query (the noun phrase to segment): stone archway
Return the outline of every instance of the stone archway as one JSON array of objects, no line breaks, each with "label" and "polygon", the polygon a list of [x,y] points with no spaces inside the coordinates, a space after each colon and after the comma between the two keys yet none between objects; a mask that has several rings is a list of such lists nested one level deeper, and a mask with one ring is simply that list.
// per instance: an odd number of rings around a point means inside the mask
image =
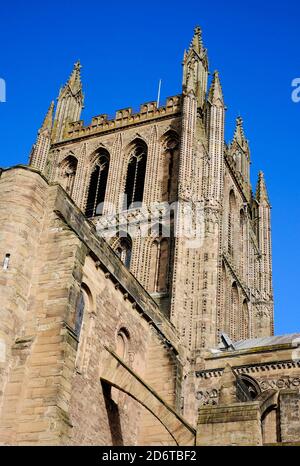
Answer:
[{"label": "stone archway", "polygon": [[168,432],[177,445],[195,445],[196,431],[146,383],[124,362],[119,358],[117,354],[109,348],[105,347],[106,352],[104,360],[100,369],[100,380],[118,389],[131,397],[138,402],[155,416]]}]

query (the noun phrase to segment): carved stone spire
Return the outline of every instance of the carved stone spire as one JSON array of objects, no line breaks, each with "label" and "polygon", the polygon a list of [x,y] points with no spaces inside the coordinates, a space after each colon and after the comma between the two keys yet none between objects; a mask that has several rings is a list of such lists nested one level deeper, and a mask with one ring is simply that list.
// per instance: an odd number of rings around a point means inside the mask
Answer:
[{"label": "carved stone spire", "polygon": [[74,64],[74,66],[72,72],[67,83],[65,87],[68,85],[74,96],[80,92],[82,92],[82,85],[81,80],[80,71],[82,67],[79,60]]},{"label": "carved stone spire", "polygon": [[268,194],[265,181],[264,174],[261,170],[259,173],[257,185],[256,190],[256,200],[261,204],[265,203],[269,205],[270,205],[269,197]]},{"label": "carved stone spire", "polygon": [[225,109],[222,89],[218,71],[214,71],[213,77],[210,89],[208,95],[206,110],[206,119],[209,150],[209,156],[210,162],[207,167],[208,171],[207,178],[207,197],[216,201],[220,201],[222,194],[223,160],[224,154],[224,131]]},{"label": "carved stone spire", "polygon": [[55,142],[63,139],[64,135],[69,123],[71,123],[79,120],[83,106],[84,96],[82,90],[82,86],[80,73],[81,65],[79,61],[77,61],[74,66],[71,74],[67,82],[59,92],[58,101],[54,122],[53,141]]},{"label": "carved stone spire", "polygon": [[184,53],[183,66],[183,93],[186,94],[193,92],[197,99],[197,103],[198,107],[202,108],[204,104],[207,90],[208,66],[207,52],[203,45],[201,31],[200,27],[198,26],[194,29],[194,34],[188,51]]},{"label": "carved stone spire", "polygon": [[45,117],[42,125],[39,131],[39,133],[45,130],[51,131],[53,123],[54,105],[55,105],[53,100],[49,107]]},{"label": "carved stone spire", "polygon": [[36,168],[42,172],[44,172],[45,167],[51,143],[51,137],[53,121],[54,106],[54,102],[52,101],[47,112],[42,125],[38,132],[38,134],[36,142],[32,149],[30,156],[30,165]]},{"label": "carved stone spire", "polygon": [[213,77],[211,85],[208,96],[208,101],[209,101],[211,105],[218,106],[224,106],[224,102],[222,88],[220,81],[219,74],[217,70],[213,73]]},{"label": "carved stone spire", "polygon": [[233,142],[236,142],[244,151],[248,151],[249,149],[248,141],[247,140],[244,133],[243,125],[243,121],[241,117],[239,115],[236,120],[236,126],[233,138]]},{"label": "carved stone spire", "polygon": [[192,50],[196,51],[199,55],[200,57],[204,52],[205,54],[205,50],[203,46],[202,35],[201,27],[197,26],[194,29],[194,33],[189,49],[189,51]]}]

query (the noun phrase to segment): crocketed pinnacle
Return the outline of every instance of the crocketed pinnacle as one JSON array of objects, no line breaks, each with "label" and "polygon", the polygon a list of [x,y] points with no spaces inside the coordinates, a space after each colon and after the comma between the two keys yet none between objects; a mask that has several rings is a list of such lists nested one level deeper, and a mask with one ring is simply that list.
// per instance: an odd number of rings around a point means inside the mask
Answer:
[{"label": "crocketed pinnacle", "polygon": [[218,71],[213,72],[213,77],[209,92],[208,94],[208,98],[209,102],[213,105],[219,103],[224,104],[222,88],[221,85]]}]

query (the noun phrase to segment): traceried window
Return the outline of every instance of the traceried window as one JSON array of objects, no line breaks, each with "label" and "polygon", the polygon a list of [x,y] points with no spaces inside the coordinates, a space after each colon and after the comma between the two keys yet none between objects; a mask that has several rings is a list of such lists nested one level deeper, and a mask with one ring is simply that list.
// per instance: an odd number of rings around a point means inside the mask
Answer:
[{"label": "traceried window", "polygon": [[78,162],[76,158],[72,155],[67,156],[62,162],[60,166],[60,173],[61,183],[64,188],[69,195],[72,196],[73,192],[74,185],[77,167]]},{"label": "traceried window", "polygon": [[240,257],[240,271],[243,277],[244,271],[244,261],[246,253],[246,231],[245,233],[246,225],[246,219],[245,214],[243,208],[240,212],[240,233],[239,237],[240,249],[239,253]]},{"label": "traceried window", "polygon": [[235,217],[236,203],[235,196],[233,190],[231,190],[229,197],[229,202],[228,223],[228,253],[232,256],[234,256],[235,240],[234,236],[235,224]]},{"label": "traceried window", "polygon": [[146,168],[147,160],[147,146],[145,142],[139,139],[132,142],[127,170],[125,189],[124,203],[123,206],[124,210],[135,207],[142,205],[143,198],[145,179]]},{"label": "traceried window", "polygon": [[97,154],[96,164],[94,164],[90,180],[87,203],[86,208],[86,213],[87,217],[93,217],[98,215],[102,215],[108,177],[109,166],[110,158],[108,151],[104,149],[100,149]]},{"label": "traceried window", "polygon": [[151,248],[151,254],[150,289],[151,292],[162,293],[167,291],[168,283],[169,254],[169,243],[167,238],[160,237],[153,241]]},{"label": "traceried window", "polygon": [[128,235],[124,237],[120,237],[115,248],[115,251],[117,255],[128,269],[130,268],[132,249],[132,241],[129,235]]},{"label": "traceried window", "polygon": [[172,202],[176,200],[178,184],[179,156],[179,141],[177,133],[173,131],[169,131],[164,135],[163,144],[162,162],[161,183],[161,200],[164,201]]},{"label": "traceried window", "polygon": [[237,327],[238,327],[239,317],[239,299],[238,290],[236,282],[235,281],[232,285],[231,292],[231,301],[230,306],[231,304],[230,317],[230,334],[229,336],[234,340],[235,340],[239,330]]}]

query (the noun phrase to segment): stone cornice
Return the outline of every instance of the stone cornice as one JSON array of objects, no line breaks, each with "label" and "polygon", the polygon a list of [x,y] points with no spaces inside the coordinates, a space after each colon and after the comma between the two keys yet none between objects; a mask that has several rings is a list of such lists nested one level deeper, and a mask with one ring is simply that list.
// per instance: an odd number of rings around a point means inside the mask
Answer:
[{"label": "stone cornice", "polygon": [[[244,364],[232,367],[238,374],[242,374],[247,373],[247,374],[263,372],[269,372],[273,370],[280,370],[285,369],[300,368],[300,361],[292,360],[288,359],[279,361],[278,360],[253,364]],[[224,368],[220,366],[220,368],[209,369],[205,369],[194,372],[197,378],[202,378],[206,379],[210,378],[219,377],[222,375]]]}]

